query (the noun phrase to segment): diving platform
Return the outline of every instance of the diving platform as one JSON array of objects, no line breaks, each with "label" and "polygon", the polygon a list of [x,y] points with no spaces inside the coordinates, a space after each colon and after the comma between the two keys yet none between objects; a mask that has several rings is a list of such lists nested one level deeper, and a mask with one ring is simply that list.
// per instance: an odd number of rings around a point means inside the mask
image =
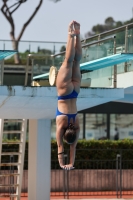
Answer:
[{"label": "diving platform", "polygon": [[112,66],[126,62],[128,62],[132,60],[133,60],[133,53],[118,53],[120,54],[116,54],[109,56],[105,57],[91,61],[80,64],[80,68],[81,72],[84,71],[92,71],[100,69],[107,67]]},{"label": "diving platform", "polygon": [[17,51],[13,50],[0,50],[0,60],[2,60],[17,53]]},{"label": "diving platform", "polygon": [[[6,86],[0,86],[0,118],[7,119],[54,119],[55,117],[56,110],[57,106],[57,94],[56,87],[38,87]],[[81,88],[80,91],[77,101],[77,105],[78,111],[95,106],[101,104],[111,101],[117,100],[123,98],[124,98],[124,89],[120,88]]]},{"label": "diving platform", "polygon": [[[28,176],[28,200],[35,200],[50,199],[50,180],[51,166],[50,168],[51,159],[50,154],[51,156],[51,119],[54,119],[56,111],[57,105],[57,94],[56,87],[39,87],[5,86],[0,86],[0,118],[5,119],[29,119],[29,141]],[[97,105],[108,102],[120,99],[124,97],[124,89],[90,88],[81,88],[81,90],[77,102],[78,111]]]}]

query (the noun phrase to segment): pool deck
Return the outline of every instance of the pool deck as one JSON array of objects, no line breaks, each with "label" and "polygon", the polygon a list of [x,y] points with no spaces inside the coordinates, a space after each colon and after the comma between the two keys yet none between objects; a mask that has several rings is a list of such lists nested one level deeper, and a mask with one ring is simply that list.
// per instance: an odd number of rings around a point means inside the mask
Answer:
[{"label": "pool deck", "polygon": [[[118,197],[117,199],[116,197],[116,196],[111,195],[113,196],[100,195],[102,196],[98,195],[100,196],[96,195],[98,196],[93,195],[95,196],[84,196],[86,197],[80,196],[76,196],[76,195],[72,197],[69,197],[69,200],[82,200],[80,199],[85,200],[102,200],[100,199],[107,200],[118,200],[118,199],[123,200],[133,200],[133,195],[124,195],[123,198]],[[62,200],[67,199],[67,197],[63,198],[65,197],[59,196],[51,196],[49,200],[58,200],[56,199]],[[29,200],[27,196],[26,194],[26,196],[22,196],[21,199],[22,200]],[[10,200],[10,197],[3,197],[1,198],[0,199],[1,200]]]},{"label": "pool deck", "polygon": [[[117,197],[117,196],[116,192],[112,191],[107,191],[103,193],[99,191],[95,192],[97,193],[93,192],[89,192],[84,195],[82,194],[84,193],[77,192],[79,193],[74,193],[74,194],[73,196],[70,192],[69,195],[68,199],[71,200],[100,200],[104,199],[102,200],[118,200],[118,199],[123,200],[133,200],[133,191],[124,191],[122,194],[122,198],[120,198],[120,193],[118,192],[119,195],[117,199]],[[53,192],[53,194],[51,191],[50,199],[46,199],[49,200],[59,200],[57,199],[62,200],[67,199],[67,193],[65,193],[65,196],[62,194],[57,193]],[[26,193],[21,193],[21,199],[19,200],[31,200],[29,199],[28,198],[28,194]],[[6,196],[4,198],[4,196],[0,198],[0,200],[10,200],[10,197],[5,194],[2,194]]]},{"label": "pool deck", "polygon": [[[92,198],[94,199],[90,198],[84,198],[86,199],[80,198],[76,198],[76,197],[73,199],[69,198],[69,200],[82,200],[80,199],[85,200],[97,200],[101,199],[106,200],[118,200],[118,198],[112,198],[114,199],[110,198],[106,198],[102,197],[98,198]],[[127,199],[123,198],[120,198],[120,200],[133,200],[133,198],[125,198]],[[55,200],[60,199],[58,200],[63,200],[65,199],[55,198],[50,198],[50,200]],[[8,197],[4,198],[0,198],[2,200],[10,200],[10,198]],[[28,198],[26,197],[21,197],[21,200],[28,200]]]},{"label": "pool deck", "polygon": [[[107,200],[119,200],[117,199],[124,200],[133,200],[133,196],[131,197],[132,196],[128,196],[124,198],[116,198],[116,195],[115,197],[107,196],[109,197],[105,196],[98,196],[94,197],[96,196],[90,197],[76,196],[72,198],[69,198],[69,200],[82,200],[80,199],[85,200],[102,200],[100,199]],[[50,196],[50,200],[58,200],[56,199],[62,200],[67,199],[67,197],[63,198],[64,197],[53,197],[55,196],[51,197]],[[10,200],[10,197],[2,197],[4,198],[0,198],[0,200]],[[21,200],[29,200],[27,196],[25,197],[21,197]]]}]

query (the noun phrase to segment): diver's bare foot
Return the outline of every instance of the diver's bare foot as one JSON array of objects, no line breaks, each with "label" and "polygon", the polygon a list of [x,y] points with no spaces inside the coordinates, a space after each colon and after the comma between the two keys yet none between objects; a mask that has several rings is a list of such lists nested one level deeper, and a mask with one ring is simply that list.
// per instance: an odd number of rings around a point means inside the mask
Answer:
[{"label": "diver's bare foot", "polygon": [[75,35],[78,36],[80,35],[80,24],[78,22],[74,21],[74,27]]},{"label": "diver's bare foot", "polygon": [[80,35],[80,24],[78,22],[74,21],[73,21],[69,24],[68,33],[71,37],[78,36]]},{"label": "diver's bare foot", "polygon": [[75,35],[74,28],[74,21],[73,21],[71,22],[70,23],[68,29],[68,34],[72,37],[76,36]]}]

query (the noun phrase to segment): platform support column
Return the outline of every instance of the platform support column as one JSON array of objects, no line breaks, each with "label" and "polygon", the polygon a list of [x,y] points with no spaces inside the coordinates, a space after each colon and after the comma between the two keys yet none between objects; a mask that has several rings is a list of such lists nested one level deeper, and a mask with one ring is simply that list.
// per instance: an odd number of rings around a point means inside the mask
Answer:
[{"label": "platform support column", "polygon": [[51,162],[51,120],[44,119],[40,119],[38,120],[29,120],[29,155],[28,174],[28,200],[41,200],[45,199],[49,200],[50,198],[50,182]]}]

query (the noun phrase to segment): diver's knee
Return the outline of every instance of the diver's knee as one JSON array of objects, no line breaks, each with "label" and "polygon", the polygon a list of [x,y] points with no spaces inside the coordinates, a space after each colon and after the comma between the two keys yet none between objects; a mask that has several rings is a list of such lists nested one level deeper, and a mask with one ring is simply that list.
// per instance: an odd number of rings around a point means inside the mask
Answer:
[{"label": "diver's knee", "polygon": [[73,63],[73,59],[74,61],[73,57],[68,57],[70,58],[65,57],[65,61],[70,64]]},{"label": "diver's knee", "polygon": [[80,62],[80,61],[82,57],[82,55],[78,55],[80,56],[75,56],[74,59],[75,62]]}]

